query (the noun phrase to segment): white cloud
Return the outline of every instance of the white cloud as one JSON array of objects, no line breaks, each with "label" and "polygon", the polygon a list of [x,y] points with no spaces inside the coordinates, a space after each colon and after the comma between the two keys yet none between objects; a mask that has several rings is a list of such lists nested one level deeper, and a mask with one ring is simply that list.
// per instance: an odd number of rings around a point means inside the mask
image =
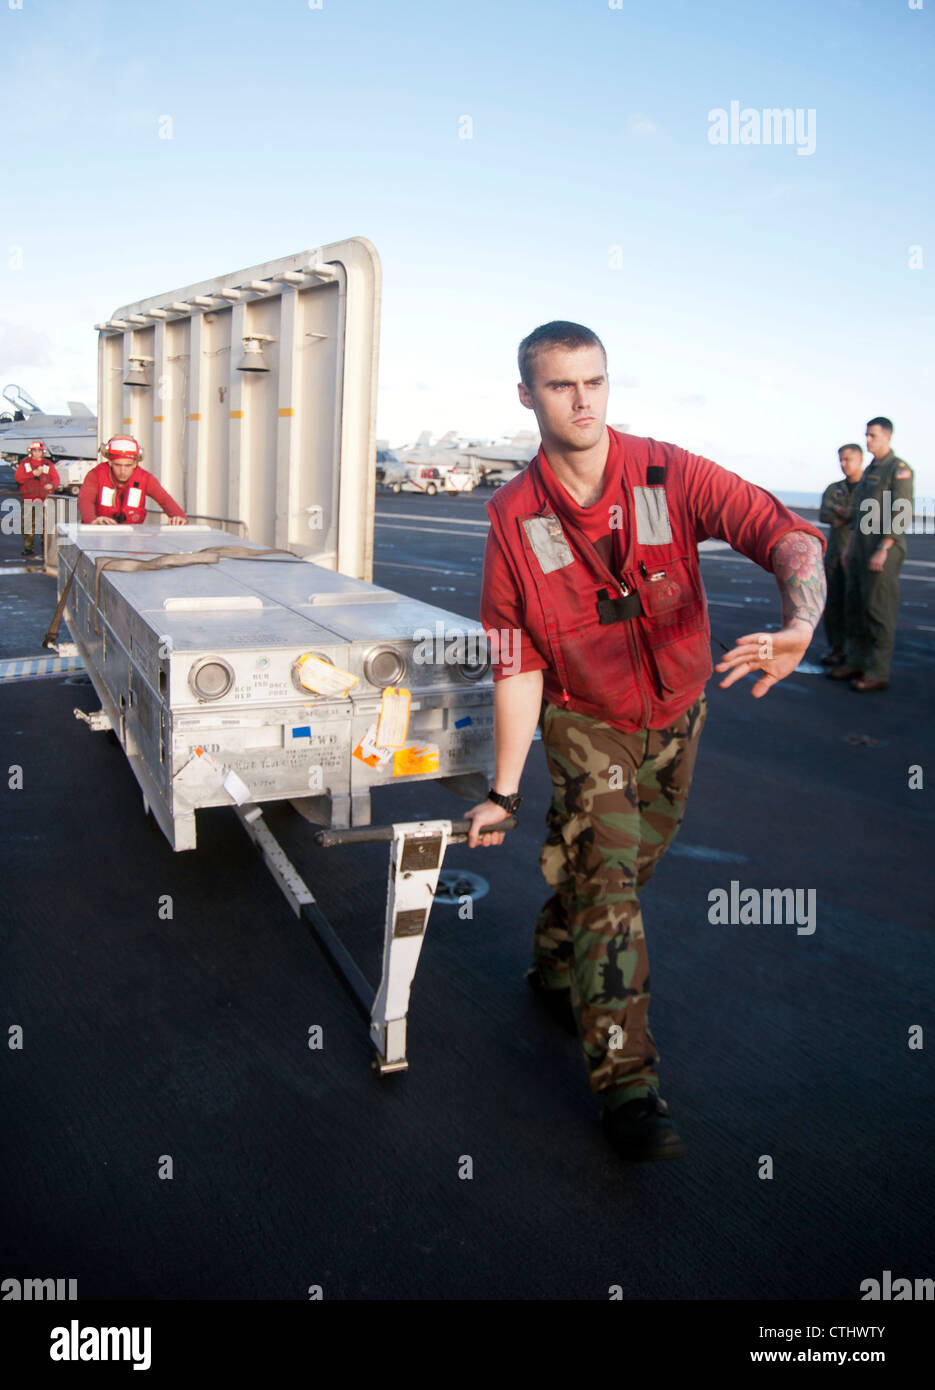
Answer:
[{"label": "white cloud", "polygon": [[47,334],[36,330],[0,320],[0,376],[34,368],[46,367],[51,364],[50,347],[50,340]]}]

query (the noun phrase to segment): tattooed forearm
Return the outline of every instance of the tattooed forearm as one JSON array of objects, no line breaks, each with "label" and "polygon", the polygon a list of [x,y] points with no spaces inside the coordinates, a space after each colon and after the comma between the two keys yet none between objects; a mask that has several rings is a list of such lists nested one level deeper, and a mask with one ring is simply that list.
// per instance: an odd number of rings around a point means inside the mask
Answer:
[{"label": "tattooed forearm", "polygon": [[785,624],[797,619],[806,623],[814,630],[823,612],[826,594],[826,584],[820,543],[817,538],[804,532],[790,532],[774,546],[771,555],[773,568],[781,595],[783,620]]}]

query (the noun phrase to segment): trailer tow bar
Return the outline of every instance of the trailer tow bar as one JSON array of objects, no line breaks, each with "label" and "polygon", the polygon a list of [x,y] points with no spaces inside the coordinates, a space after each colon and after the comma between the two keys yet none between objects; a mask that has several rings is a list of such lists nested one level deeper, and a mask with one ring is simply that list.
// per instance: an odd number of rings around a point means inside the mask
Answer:
[{"label": "trailer tow bar", "polygon": [[[266,825],[259,805],[247,803],[234,807],[245,830],[263,854],[264,860],[296,915],[305,921],[326,959],[368,1024],[375,1053],[372,1066],[382,1075],[406,1069],[407,1016],[412,985],[447,845],[467,842],[470,821],[431,820],[346,830],[320,830],[315,836],[316,843],[325,847],[383,841],[390,843],[382,973],[380,988],[374,991],[328,921],[312,893]],[[487,833],[511,830],[518,823],[512,817],[488,828]]]},{"label": "trailer tow bar", "polygon": [[73,713],[75,718],[87,724],[92,731],[107,731],[112,729],[112,721],[104,709],[88,713],[78,708],[74,708]]}]

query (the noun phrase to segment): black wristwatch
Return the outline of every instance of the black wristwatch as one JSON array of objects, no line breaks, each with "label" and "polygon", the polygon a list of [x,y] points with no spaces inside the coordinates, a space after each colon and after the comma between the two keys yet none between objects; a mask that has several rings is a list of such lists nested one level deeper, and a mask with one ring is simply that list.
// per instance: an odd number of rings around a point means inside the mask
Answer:
[{"label": "black wristwatch", "polygon": [[515,815],[522,803],[523,798],[520,794],[505,795],[498,793],[492,787],[488,793],[487,799],[504,809],[511,815]]}]

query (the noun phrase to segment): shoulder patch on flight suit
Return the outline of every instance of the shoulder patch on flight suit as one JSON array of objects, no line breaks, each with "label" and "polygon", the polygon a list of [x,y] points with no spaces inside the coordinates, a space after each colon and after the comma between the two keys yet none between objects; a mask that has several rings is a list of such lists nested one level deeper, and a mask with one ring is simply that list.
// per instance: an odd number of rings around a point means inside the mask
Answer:
[{"label": "shoulder patch on flight suit", "polygon": [[638,544],[645,545],[671,545],[672,538],[665,489],[661,487],[647,487],[635,486],[633,490]]},{"label": "shoulder patch on flight suit", "polygon": [[910,469],[906,468],[900,468],[895,472],[895,477],[899,479],[907,479],[912,477],[912,473]]},{"label": "shoulder patch on flight suit", "polygon": [[547,574],[573,563],[574,557],[562,530],[560,522],[554,514],[523,519],[522,523],[531,546],[544,573]]}]

